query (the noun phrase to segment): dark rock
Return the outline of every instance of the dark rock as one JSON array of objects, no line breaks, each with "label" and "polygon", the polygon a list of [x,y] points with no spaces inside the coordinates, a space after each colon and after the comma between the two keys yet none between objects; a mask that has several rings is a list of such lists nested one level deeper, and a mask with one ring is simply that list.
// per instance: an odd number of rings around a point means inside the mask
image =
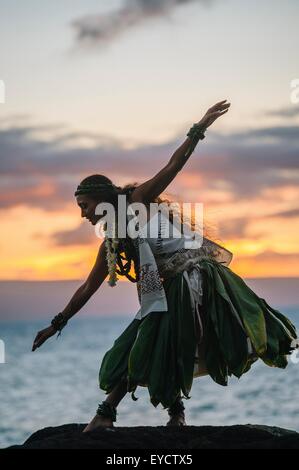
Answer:
[{"label": "dark rock", "polygon": [[259,425],[207,426],[197,426],[173,427],[162,426],[152,427],[147,426],[129,427],[101,428],[89,433],[81,433],[86,425],[80,424],[69,424],[58,427],[49,427],[36,432],[22,445],[11,446],[7,449],[27,448],[38,449],[168,449],[299,449],[299,436],[297,432],[281,428]]}]

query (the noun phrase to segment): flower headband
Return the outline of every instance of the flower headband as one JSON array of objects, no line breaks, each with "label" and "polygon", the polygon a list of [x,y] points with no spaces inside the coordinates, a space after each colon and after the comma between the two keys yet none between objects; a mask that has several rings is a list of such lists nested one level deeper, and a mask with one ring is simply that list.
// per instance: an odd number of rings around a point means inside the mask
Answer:
[{"label": "flower headband", "polygon": [[107,181],[107,183],[87,184],[81,184],[78,186],[76,191],[74,195],[77,196],[83,194],[98,192],[109,189],[116,188],[116,186],[112,183],[108,183]]}]

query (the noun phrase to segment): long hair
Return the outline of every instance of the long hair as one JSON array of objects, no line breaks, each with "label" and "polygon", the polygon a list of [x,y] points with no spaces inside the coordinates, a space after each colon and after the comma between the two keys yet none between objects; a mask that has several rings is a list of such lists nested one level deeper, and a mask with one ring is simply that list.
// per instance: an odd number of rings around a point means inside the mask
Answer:
[{"label": "long hair", "polygon": [[[124,276],[132,282],[137,282],[139,278],[139,264],[138,253],[134,244],[134,241],[128,236],[125,238],[120,238],[119,241],[117,253],[117,263],[116,270],[117,274]],[[132,184],[128,184],[122,187],[120,186],[116,186],[97,191],[93,193],[89,193],[88,196],[95,201],[103,200],[112,204],[117,213],[118,195],[126,195],[128,198],[138,184],[137,182]],[[96,174],[88,177],[81,181],[80,185],[97,184],[112,184],[112,182],[107,176]],[[135,277],[132,277],[130,273],[133,261],[134,265],[134,271]]]},{"label": "long hair", "polygon": [[[120,275],[124,276],[132,282],[137,282],[139,278],[139,254],[133,239],[128,236],[125,238],[120,238],[118,246],[116,273]],[[140,183],[135,182],[120,186],[116,186],[92,193],[89,193],[88,196],[96,201],[103,200],[112,204],[117,212],[118,195],[126,195],[128,198],[134,190]],[[169,205],[169,218],[171,223],[177,222],[181,228],[186,222],[186,218],[183,213],[182,208],[182,202],[178,201],[174,201],[173,197],[160,195],[152,200],[145,203],[148,208],[151,203],[163,204]],[[112,182],[107,176],[96,174],[86,178],[79,184],[103,184],[107,183],[112,184]],[[194,232],[198,230],[193,213],[187,223],[189,228]],[[210,228],[208,231],[206,221],[202,229],[202,236],[211,239]],[[134,265],[134,271],[135,277],[131,277],[130,273],[133,261]]]}]

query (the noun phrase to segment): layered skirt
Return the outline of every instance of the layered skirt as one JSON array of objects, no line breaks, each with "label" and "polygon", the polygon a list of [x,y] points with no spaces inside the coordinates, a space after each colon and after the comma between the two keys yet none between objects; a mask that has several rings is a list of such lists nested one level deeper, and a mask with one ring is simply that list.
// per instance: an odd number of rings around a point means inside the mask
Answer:
[{"label": "layered skirt", "polygon": [[163,281],[163,285],[167,298],[168,312],[152,312],[142,319],[134,318],[105,354],[99,372],[99,387],[108,394],[123,380],[127,379],[127,390],[132,393],[132,398],[136,400],[134,393],[138,386],[148,387],[151,402],[155,407],[160,403],[165,408],[170,407],[179,395],[188,400],[194,377],[208,374],[216,383],[224,386],[228,385],[228,377],[232,375],[239,378],[248,371],[253,363],[260,359],[268,366],[284,368],[288,365],[287,355],[295,348],[297,335],[295,327],[287,317],[269,305],[246,285],[243,279],[226,266],[212,259],[205,259],[200,262],[200,270],[202,278],[202,304],[194,310],[189,287],[183,271]]}]

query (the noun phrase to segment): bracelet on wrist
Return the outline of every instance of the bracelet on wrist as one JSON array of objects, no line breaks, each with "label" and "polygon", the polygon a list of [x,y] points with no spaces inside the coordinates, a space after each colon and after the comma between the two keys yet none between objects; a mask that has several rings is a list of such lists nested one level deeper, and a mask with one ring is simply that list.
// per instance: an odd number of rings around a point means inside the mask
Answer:
[{"label": "bracelet on wrist", "polygon": [[62,314],[61,312],[53,318],[51,322],[51,324],[57,333],[57,331],[59,331],[59,335],[60,337],[62,329],[65,327],[68,321]]},{"label": "bracelet on wrist", "polygon": [[197,123],[195,123],[190,129],[186,136],[190,137],[193,141],[193,139],[199,141],[197,140],[202,140],[205,138],[205,134],[203,133],[207,130],[201,124]]},{"label": "bracelet on wrist", "polygon": [[199,123],[195,123],[190,129],[187,135],[190,139],[191,141],[188,149],[185,155],[185,158],[189,158],[190,156],[193,152],[199,140],[203,140],[205,137],[204,132],[206,129]]}]

